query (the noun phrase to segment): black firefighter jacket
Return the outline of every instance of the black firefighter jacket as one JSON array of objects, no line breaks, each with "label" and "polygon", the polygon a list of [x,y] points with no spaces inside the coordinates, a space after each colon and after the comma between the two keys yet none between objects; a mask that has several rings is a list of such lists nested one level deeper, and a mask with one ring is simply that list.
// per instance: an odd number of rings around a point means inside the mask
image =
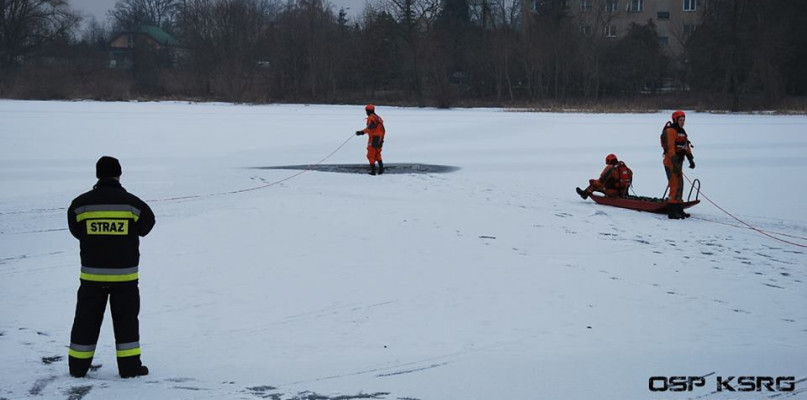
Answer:
[{"label": "black firefighter jacket", "polygon": [[71,233],[80,241],[81,271],[81,282],[86,283],[93,283],[106,285],[120,283],[136,283],[138,278],[139,252],[139,237],[147,235],[155,225],[155,216],[147,204],[134,195],[127,192],[116,179],[100,179],[92,190],[81,195],[73,200],[67,212],[68,225]]}]

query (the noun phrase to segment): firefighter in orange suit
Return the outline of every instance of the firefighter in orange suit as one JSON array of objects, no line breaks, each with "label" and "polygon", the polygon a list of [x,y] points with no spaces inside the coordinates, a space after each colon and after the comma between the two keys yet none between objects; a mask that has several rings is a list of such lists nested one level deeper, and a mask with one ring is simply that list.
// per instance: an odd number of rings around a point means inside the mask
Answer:
[{"label": "firefighter in orange suit", "polygon": [[127,192],[120,184],[121,166],[116,158],[105,156],[99,159],[96,165],[97,182],[91,190],[74,199],[67,211],[68,226],[71,234],[80,241],[81,270],[76,309],[71,335],[68,361],[70,374],[75,377],[82,377],[86,375],[92,363],[106,306],[109,301],[113,323],[118,369],[121,378],[129,378],[148,374],[148,368],[140,363],[139,322],[140,301],[138,285],[139,237],[147,235],[155,225],[155,216],[147,204],[134,195]]},{"label": "firefighter in orange suit", "polygon": [[585,200],[595,191],[603,193],[607,197],[625,197],[632,182],[632,171],[628,168],[624,162],[618,160],[617,156],[613,154],[608,154],[605,160],[606,164],[599,178],[589,180],[589,186],[585,189],[576,188],[577,193]]},{"label": "firefighter in orange suit", "polygon": [[[356,135],[361,135],[368,134],[367,157],[370,164],[370,175],[384,174],[384,166],[381,154],[385,135],[385,129],[383,119],[375,113],[375,106],[369,103],[365,108],[367,117],[366,122],[366,128],[362,130],[356,131]],[[378,169],[376,169],[376,161],[378,164]]]},{"label": "firefighter in orange suit", "polygon": [[683,187],[683,162],[685,157],[689,162],[689,168],[695,168],[694,156],[693,156],[687,134],[684,128],[686,117],[683,111],[678,110],[672,113],[672,121],[667,122],[660,137],[662,147],[664,152],[663,159],[663,163],[668,181],[669,188],[668,209],[668,217],[671,219],[682,219],[690,216],[683,211],[682,199]]}]

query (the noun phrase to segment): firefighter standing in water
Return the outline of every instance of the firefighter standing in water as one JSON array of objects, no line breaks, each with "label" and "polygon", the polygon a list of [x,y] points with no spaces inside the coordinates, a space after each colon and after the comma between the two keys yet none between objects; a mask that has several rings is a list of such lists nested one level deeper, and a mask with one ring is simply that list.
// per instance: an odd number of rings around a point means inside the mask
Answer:
[{"label": "firefighter standing in water", "polygon": [[660,137],[662,147],[664,152],[663,163],[668,181],[669,188],[668,209],[668,217],[671,219],[682,219],[690,216],[684,212],[682,203],[683,183],[683,161],[686,156],[689,162],[689,168],[694,169],[695,165],[694,158],[686,132],[684,128],[686,117],[684,111],[678,110],[672,113],[672,121],[667,122]]},{"label": "firefighter standing in water", "polygon": [[624,162],[618,160],[617,156],[613,154],[608,154],[605,159],[606,165],[598,179],[591,179],[587,188],[583,190],[578,187],[576,189],[577,193],[585,200],[595,191],[603,193],[607,197],[626,197],[628,194],[628,190],[632,182],[632,172]]},{"label": "firefighter standing in water", "polygon": [[[361,135],[368,134],[367,157],[370,164],[370,175],[384,174],[384,165],[381,156],[385,133],[385,129],[383,119],[375,113],[375,106],[369,103],[365,108],[367,116],[366,123],[366,128],[362,130],[356,131],[356,135]],[[376,161],[378,164],[378,169],[376,169]]]},{"label": "firefighter standing in water", "polygon": [[114,329],[118,370],[121,377],[129,378],[148,374],[148,368],[141,364],[139,338],[139,323],[140,299],[138,285],[139,237],[147,235],[155,225],[155,216],[147,204],[134,195],[127,192],[120,184],[121,166],[116,158],[104,156],[96,162],[96,176],[98,180],[92,190],[81,195],[74,199],[67,211],[68,226],[71,234],[80,241],[81,270],[76,309],[71,335],[68,361],[70,374],[75,377],[82,377],[86,375],[92,363],[107,302],[109,301]]}]

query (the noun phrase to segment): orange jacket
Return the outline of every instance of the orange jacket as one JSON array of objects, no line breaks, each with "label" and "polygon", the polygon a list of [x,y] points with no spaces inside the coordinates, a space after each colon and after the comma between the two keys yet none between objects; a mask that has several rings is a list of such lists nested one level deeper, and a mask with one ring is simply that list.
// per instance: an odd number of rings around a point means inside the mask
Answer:
[{"label": "orange jacket", "polygon": [[599,182],[603,184],[606,188],[610,189],[619,187],[620,178],[617,166],[613,165],[606,165],[599,177]]},{"label": "orange jacket", "polygon": [[684,129],[668,122],[663,131],[661,137],[661,142],[664,153],[664,159],[671,161],[679,156],[682,163],[684,155],[689,159],[693,158],[686,132]]},{"label": "orange jacket", "polygon": [[366,123],[367,125],[366,129],[361,130],[367,134],[368,134],[368,147],[380,148],[383,143],[383,141],[385,134],[385,129],[383,119],[375,113],[371,113],[373,114],[368,115]]}]

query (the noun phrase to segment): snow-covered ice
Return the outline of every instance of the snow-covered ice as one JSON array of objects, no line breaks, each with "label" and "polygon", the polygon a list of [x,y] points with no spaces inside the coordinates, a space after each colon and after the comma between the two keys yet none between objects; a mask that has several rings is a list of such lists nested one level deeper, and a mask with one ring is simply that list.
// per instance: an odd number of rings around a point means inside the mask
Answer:
[{"label": "snow-covered ice", "polygon": [[[749,229],[702,197],[687,221],[593,204],[573,192],[601,171],[606,153],[615,153],[633,169],[636,194],[659,197],[665,189],[658,135],[670,112],[642,114],[527,113],[493,109],[438,110],[377,106],[387,125],[384,161],[460,167],[456,172],[370,175],[260,168],[316,163],[338,148],[325,164],[364,163],[365,137],[350,137],[365,122],[361,106],[2,101],[0,112],[0,399],[342,399],[361,398],[438,400],[461,399],[759,399],[807,396],[807,381],[795,382],[795,392],[715,393],[714,376],[807,376],[807,209],[804,205],[807,183],[807,117],[688,113],[687,126],[698,167],[684,173],[702,182],[703,196],[759,231]],[[123,187],[150,203],[158,219],[154,231],[141,241],[141,345],[150,376],[124,381],[117,376],[110,316],[106,317],[94,363],[103,365],[84,379],[70,378],[65,365],[79,272],[78,242],[66,230],[66,206],[94,184],[94,162],[103,154],[121,159]],[[690,392],[650,392],[650,376],[700,376],[710,374],[707,386]]]}]

